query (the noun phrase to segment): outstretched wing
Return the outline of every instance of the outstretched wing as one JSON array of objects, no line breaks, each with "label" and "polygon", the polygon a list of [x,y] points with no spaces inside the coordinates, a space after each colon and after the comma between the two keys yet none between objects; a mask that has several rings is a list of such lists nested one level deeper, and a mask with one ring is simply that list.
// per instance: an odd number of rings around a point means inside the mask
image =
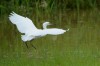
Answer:
[{"label": "outstretched wing", "polygon": [[52,35],[56,35],[63,34],[65,31],[66,33],[66,30],[54,28],[50,29],[46,29],[45,28],[44,33]]},{"label": "outstretched wing", "polygon": [[33,23],[29,18],[21,16],[13,12],[13,14],[12,12],[10,16],[9,14],[9,18],[12,23],[16,25],[19,31],[19,32],[23,33],[27,33],[37,29]]}]

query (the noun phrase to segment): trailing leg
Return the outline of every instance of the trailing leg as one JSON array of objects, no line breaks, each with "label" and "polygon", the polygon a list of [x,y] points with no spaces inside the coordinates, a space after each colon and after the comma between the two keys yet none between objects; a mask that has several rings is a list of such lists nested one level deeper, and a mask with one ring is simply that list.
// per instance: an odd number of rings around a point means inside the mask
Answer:
[{"label": "trailing leg", "polygon": [[36,49],[36,47],[32,44],[31,43],[32,47]]},{"label": "trailing leg", "polygon": [[28,48],[27,42],[25,42],[26,47]]}]

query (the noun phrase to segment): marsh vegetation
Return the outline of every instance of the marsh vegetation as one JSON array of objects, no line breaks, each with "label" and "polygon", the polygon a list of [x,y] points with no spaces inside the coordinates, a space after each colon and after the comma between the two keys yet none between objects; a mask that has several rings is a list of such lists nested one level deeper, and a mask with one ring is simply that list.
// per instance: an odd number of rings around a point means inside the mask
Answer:
[{"label": "marsh vegetation", "polygon": [[[100,64],[100,35],[99,37],[100,31],[100,9],[99,11],[100,5],[99,6],[100,2],[99,0],[44,0],[22,0],[0,0],[3,2],[0,2],[0,66],[43,66],[99,66]],[[29,45],[30,48],[28,50],[22,41],[20,37],[21,34],[20,34],[15,26],[11,24],[8,18],[9,13],[10,13],[13,11],[24,16],[26,16],[33,20],[34,24],[38,27],[36,28],[42,28],[42,24],[44,21],[48,21],[55,25],[49,26],[49,28],[56,27],[65,29],[70,28],[70,31],[69,31],[62,35],[56,36],[51,36],[49,35],[42,38],[37,39],[32,41],[33,42],[28,42],[30,45],[30,43],[34,44],[37,48],[36,50]]]}]

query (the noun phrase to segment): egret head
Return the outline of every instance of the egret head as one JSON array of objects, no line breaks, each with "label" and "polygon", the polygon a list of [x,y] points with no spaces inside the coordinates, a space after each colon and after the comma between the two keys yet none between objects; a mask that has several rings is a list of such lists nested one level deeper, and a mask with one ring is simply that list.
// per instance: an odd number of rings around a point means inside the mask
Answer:
[{"label": "egret head", "polygon": [[49,22],[44,22],[43,25],[43,29],[47,29],[47,25],[51,25],[51,23]]},{"label": "egret head", "polygon": [[47,25],[51,25],[51,23],[49,22],[45,22],[42,24]]}]

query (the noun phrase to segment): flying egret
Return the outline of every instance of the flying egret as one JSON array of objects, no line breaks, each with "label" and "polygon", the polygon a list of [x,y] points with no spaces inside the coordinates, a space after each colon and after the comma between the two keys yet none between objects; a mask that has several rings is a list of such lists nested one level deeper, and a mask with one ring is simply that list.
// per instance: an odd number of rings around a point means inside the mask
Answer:
[{"label": "flying egret", "polygon": [[[25,43],[28,49],[28,46],[26,42],[28,41],[32,41],[30,40],[34,39],[44,36],[48,34],[53,35],[57,35],[62,34],[70,29],[66,30],[55,28],[47,28],[47,25],[51,25],[50,22],[44,22],[43,25],[43,29],[37,29],[33,22],[31,21],[33,20],[28,19],[30,18],[24,17],[22,16],[17,14],[14,12],[12,12],[11,14],[10,12],[9,19],[13,24],[15,24],[18,29],[19,32],[24,33],[24,35],[21,35],[21,38],[24,43],[25,41]],[[36,49],[34,46],[33,47]]]}]

